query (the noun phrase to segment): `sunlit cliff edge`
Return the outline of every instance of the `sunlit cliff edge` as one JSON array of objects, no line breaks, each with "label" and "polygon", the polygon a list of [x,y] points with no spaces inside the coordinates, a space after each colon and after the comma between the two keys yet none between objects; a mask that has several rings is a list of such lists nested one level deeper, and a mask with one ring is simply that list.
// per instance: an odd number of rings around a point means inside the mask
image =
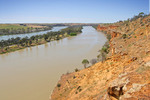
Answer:
[{"label": "sunlit cliff edge", "polygon": [[50,100],[150,100],[150,15],[147,16],[138,18],[134,20],[120,21],[116,23],[110,24],[100,24],[97,28],[98,31],[102,31],[106,34],[110,34],[111,38],[109,42],[110,48],[109,47],[109,52],[105,61],[103,61],[99,62],[92,66],[85,69],[67,74],[62,75],[60,80],[58,82],[59,85],[56,86],[50,98]]}]

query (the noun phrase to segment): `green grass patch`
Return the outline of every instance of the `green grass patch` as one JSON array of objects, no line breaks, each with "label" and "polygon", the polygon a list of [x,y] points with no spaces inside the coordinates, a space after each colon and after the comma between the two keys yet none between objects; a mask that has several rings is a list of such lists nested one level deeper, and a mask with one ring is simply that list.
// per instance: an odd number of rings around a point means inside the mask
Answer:
[{"label": "green grass patch", "polygon": [[0,29],[13,29],[11,28],[16,29],[23,28],[27,29],[29,27],[25,26],[22,26],[14,24],[0,24]]}]

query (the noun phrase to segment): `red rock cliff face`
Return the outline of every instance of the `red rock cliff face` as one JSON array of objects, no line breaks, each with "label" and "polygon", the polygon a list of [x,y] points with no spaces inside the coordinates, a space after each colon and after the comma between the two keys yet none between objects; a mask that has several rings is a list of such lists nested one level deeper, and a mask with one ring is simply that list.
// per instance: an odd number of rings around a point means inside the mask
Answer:
[{"label": "red rock cliff face", "polygon": [[116,37],[120,36],[121,34],[121,33],[113,31],[107,34],[111,34],[111,38],[112,40]]},{"label": "red rock cliff face", "polygon": [[99,25],[98,24],[97,30],[104,31],[108,29],[107,27],[103,27]]},{"label": "red rock cliff face", "polygon": [[112,32],[111,35],[111,40],[109,44],[110,44],[110,48],[112,53],[112,57],[115,53],[115,51],[114,44],[112,42],[114,38],[118,37],[122,34],[116,32]]},{"label": "red rock cliff face", "polygon": [[120,36],[122,34],[118,32],[117,32],[114,30],[112,30],[118,28],[118,26],[114,26],[112,25],[105,27],[101,27],[103,26],[98,25],[97,30],[102,31],[106,31],[108,35],[109,33],[111,36],[110,44],[112,55],[115,53],[115,48],[113,48],[113,46],[111,42],[114,38]]},{"label": "red rock cliff face", "polygon": [[[110,50],[113,50],[113,52],[109,52],[108,56],[105,61],[96,63],[96,64],[88,68],[62,76],[58,83],[62,85],[60,87],[56,86],[51,96],[51,100],[150,100],[150,31],[149,24],[150,26],[150,21],[145,21],[144,25],[143,27],[137,19],[136,21],[128,23],[128,27],[127,25],[120,26],[118,30],[111,31],[108,29],[98,26],[98,29],[102,30],[106,30],[109,35],[110,33],[112,38],[110,41]],[[122,34],[117,31],[120,30],[124,32],[127,36],[126,38],[122,38]],[[149,20],[150,16],[147,17],[143,19],[145,20]],[[138,25],[139,27],[136,26]],[[134,28],[133,30],[131,29]]]},{"label": "red rock cliff face", "polygon": [[109,28],[110,29],[115,29],[119,27],[120,26],[114,26],[110,25]]},{"label": "red rock cliff face", "polygon": [[105,26],[102,26],[98,25],[97,30],[102,31],[110,30],[118,28],[118,26],[114,26],[112,25],[103,27]]}]

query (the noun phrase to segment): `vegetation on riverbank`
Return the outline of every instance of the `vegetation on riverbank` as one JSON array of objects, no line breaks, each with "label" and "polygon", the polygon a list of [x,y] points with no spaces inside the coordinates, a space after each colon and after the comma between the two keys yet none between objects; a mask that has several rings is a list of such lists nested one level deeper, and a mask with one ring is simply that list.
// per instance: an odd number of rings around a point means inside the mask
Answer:
[{"label": "vegetation on riverbank", "polygon": [[82,31],[82,26],[78,25],[74,25],[76,26],[71,26],[67,28],[61,30],[62,33],[66,33],[71,36],[74,36],[82,32],[81,29]]},{"label": "vegetation on riverbank", "polygon": [[36,32],[50,30],[52,27],[52,25],[48,24],[0,24],[0,35],[7,35],[18,34],[22,34]]},{"label": "vegetation on riverbank", "polygon": [[68,36],[73,36],[69,34],[73,33],[77,34],[81,33],[82,27],[83,26],[72,26],[70,27],[69,27],[57,32],[47,32],[46,34],[33,36],[29,38],[28,37],[20,38],[20,37],[8,39],[9,40],[1,40],[0,43],[0,54],[2,54],[18,50],[23,49],[27,47],[35,46],[36,45],[40,45],[54,40],[58,40],[64,38]]},{"label": "vegetation on riverbank", "polygon": [[97,29],[97,26],[99,25],[93,25],[91,26],[95,29]]},{"label": "vegetation on riverbank", "polygon": [[[84,66],[85,69],[90,62],[92,66],[93,65],[98,62],[103,61],[105,61],[107,57],[107,55],[109,52],[110,45],[109,44],[111,37],[111,35],[110,34],[106,34],[106,31],[105,33],[107,40],[107,41],[99,51],[99,54],[98,54],[96,59],[94,59],[94,58],[89,61],[87,59],[83,59],[82,63]],[[95,26],[97,25],[93,26],[93,28],[98,26]],[[90,67],[90,66],[89,65],[89,67]]]},{"label": "vegetation on riverbank", "polygon": [[99,25],[98,24],[90,23],[92,24],[86,23],[88,24],[84,23],[59,23],[55,24],[55,23],[50,24],[49,22],[49,24],[45,24],[41,23],[37,24],[31,23],[32,24],[27,23],[23,23],[21,24],[0,24],[0,35],[9,35],[18,34],[22,34],[36,32],[49,30],[53,27],[62,26],[74,26],[72,27],[77,26],[85,26],[89,25],[90,26],[94,26],[94,28],[96,28],[95,26]]}]

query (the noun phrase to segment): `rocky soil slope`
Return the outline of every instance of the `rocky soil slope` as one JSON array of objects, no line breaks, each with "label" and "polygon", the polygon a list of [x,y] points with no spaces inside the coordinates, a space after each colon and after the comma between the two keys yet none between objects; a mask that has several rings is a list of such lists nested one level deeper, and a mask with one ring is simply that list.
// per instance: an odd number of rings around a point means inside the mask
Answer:
[{"label": "rocky soil slope", "polygon": [[105,61],[96,63],[96,64],[88,68],[75,72],[68,74],[62,75],[62,76],[54,90],[51,96],[51,100],[119,100],[150,100],[150,16],[145,16],[147,17],[142,17],[132,21],[127,21],[111,24],[111,26],[116,26],[114,27],[110,27],[110,25],[103,25],[103,27],[107,27],[105,28],[100,28],[101,26],[99,26],[97,30],[104,31],[108,34],[110,34],[112,38],[109,42],[110,46],[109,51],[110,51]]}]

